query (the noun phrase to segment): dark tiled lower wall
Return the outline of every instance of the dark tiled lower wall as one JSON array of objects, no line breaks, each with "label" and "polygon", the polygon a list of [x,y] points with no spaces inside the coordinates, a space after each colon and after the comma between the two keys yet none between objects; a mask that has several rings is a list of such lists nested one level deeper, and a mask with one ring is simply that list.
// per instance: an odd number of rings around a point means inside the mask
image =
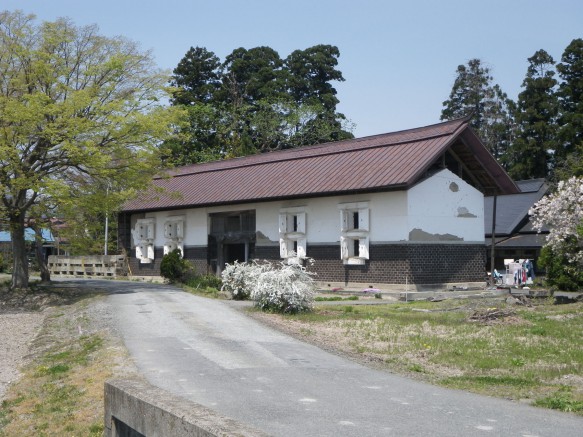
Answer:
[{"label": "dark tiled lower wall", "polygon": [[[163,255],[163,248],[155,248],[155,260],[151,263],[140,263],[135,257],[135,252],[134,250],[129,259],[129,263],[132,275],[137,276],[160,276],[160,265]],[[207,255],[207,251],[206,247],[185,247],[185,258],[189,260],[194,267],[197,274],[208,274]]]},{"label": "dark tiled lower wall", "polygon": [[[345,266],[340,259],[340,245],[320,245],[307,247],[308,255],[314,259],[315,263],[312,269],[318,274],[317,280],[323,282],[328,281],[332,282],[384,284],[426,284],[480,282],[485,281],[485,268],[486,258],[484,245],[472,245],[410,244],[376,245],[370,246],[370,259],[364,266]],[[130,267],[134,276],[159,275],[159,268],[163,253],[162,248],[155,248],[155,262],[148,264],[140,264],[134,257],[130,258]],[[187,248],[185,250],[185,256],[195,267],[197,273],[203,274],[208,272],[206,247]],[[255,258],[279,261],[279,246],[255,246]]]},{"label": "dark tiled lower wall", "polygon": [[190,261],[194,268],[197,274],[206,274],[210,272],[207,259],[207,247],[185,247],[185,258]]},{"label": "dark tiled lower wall", "polygon": [[[448,245],[416,244],[374,245],[370,246],[370,259],[365,265],[359,266],[344,265],[340,259],[340,245],[325,245],[312,246],[308,245],[307,250],[308,255],[316,261],[312,269],[318,273],[317,280],[322,281],[353,283],[369,283],[404,284],[408,282],[414,284],[458,283],[469,282],[482,282],[485,278],[485,259],[484,245]],[[256,258],[271,259],[279,259],[279,251],[277,247],[256,247]]]},{"label": "dark tiled lower wall", "polygon": [[135,249],[130,253],[129,264],[130,272],[132,276],[160,276],[160,265],[163,255],[163,248],[155,248],[154,253],[154,261],[150,263],[140,263],[138,259],[135,256]]}]

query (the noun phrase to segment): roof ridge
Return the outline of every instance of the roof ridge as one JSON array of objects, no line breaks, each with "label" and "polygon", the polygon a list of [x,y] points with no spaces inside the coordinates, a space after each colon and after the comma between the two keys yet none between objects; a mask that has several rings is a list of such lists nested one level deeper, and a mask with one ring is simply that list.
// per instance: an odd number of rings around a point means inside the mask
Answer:
[{"label": "roof ridge", "polygon": [[[270,163],[290,161],[354,152],[356,150],[369,150],[377,148],[404,144],[451,135],[469,122],[465,117],[431,125],[382,134],[378,134],[364,137],[324,143],[296,148],[266,153],[271,159],[264,159],[257,161],[251,159],[263,156],[259,154],[225,160],[219,160],[205,163],[193,164],[184,167],[192,167],[192,170],[169,175],[174,178],[218,171],[265,165]],[[447,125],[460,124],[450,132],[437,131],[431,134],[416,136],[410,138],[383,142],[382,144],[371,144],[358,147],[360,143],[384,137],[397,137],[404,134],[419,132]],[[330,148],[332,150],[312,154],[316,149]],[[338,146],[350,146],[351,142],[354,146],[343,150],[337,150]],[[164,179],[168,176],[156,176],[154,180]],[[216,167],[217,164],[226,164],[226,167]],[[169,170],[170,173],[181,167]],[[240,160],[238,164],[234,160]],[[206,169],[200,167],[212,167]],[[278,154],[276,158],[273,154]]]}]

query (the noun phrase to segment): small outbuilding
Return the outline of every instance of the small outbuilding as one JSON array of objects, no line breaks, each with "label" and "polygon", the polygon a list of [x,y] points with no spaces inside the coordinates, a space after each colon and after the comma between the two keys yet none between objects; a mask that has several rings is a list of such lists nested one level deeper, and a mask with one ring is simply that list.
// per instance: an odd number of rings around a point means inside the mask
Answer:
[{"label": "small outbuilding", "polygon": [[200,273],[220,273],[226,263],[262,259],[302,264],[306,257],[313,258],[318,281],[325,287],[383,287],[406,288],[481,283],[485,281],[484,195],[519,193],[518,188],[480,141],[465,118],[416,129],[176,168],[154,179],[155,190],[149,190],[125,205],[119,216],[119,238],[130,257],[130,272],[135,275],[158,275],[161,257],[177,247]]},{"label": "small outbuilding", "polygon": [[[512,260],[531,259],[534,263],[534,269],[538,271],[538,265],[537,260],[544,245],[549,231],[546,227],[539,231],[535,229],[530,221],[529,210],[548,193],[549,186],[545,179],[540,178],[515,182],[521,192],[513,194],[498,196],[496,204],[495,241],[495,268],[500,272],[504,272],[508,263]],[[493,197],[488,195],[485,199],[485,225],[487,253],[490,253],[491,245],[493,210]]]}]

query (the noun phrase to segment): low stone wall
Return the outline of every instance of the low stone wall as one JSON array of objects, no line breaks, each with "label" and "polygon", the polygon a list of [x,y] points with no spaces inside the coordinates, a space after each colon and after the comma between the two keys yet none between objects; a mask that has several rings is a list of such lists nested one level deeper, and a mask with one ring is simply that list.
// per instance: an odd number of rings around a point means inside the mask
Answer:
[{"label": "low stone wall", "polygon": [[164,390],[142,381],[132,380],[113,380],[105,382],[105,437],[135,437],[148,436],[199,437],[229,436],[252,437],[267,437],[268,434],[236,421],[222,416],[207,408],[200,405],[173,395]]},{"label": "low stone wall", "polygon": [[52,255],[48,257],[48,268],[52,276],[53,275],[94,276],[102,276],[106,277],[123,276],[127,274],[127,269],[125,256],[121,255],[109,255],[77,256]]}]

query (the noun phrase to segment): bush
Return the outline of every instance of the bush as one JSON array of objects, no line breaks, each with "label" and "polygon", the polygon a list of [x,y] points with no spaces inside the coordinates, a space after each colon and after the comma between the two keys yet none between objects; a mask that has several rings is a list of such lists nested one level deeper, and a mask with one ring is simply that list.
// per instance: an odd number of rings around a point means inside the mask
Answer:
[{"label": "bush", "polygon": [[187,260],[183,259],[180,249],[176,249],[171,252],[163,256],[160,267],[161,276],[169,280],[171,283],[183,281],[187,274],[191,269],[191,267]]},{"label": "bush", "polygon": [[245,300],[249,299],[251,292],[255,287],[256,282],[260,274],[270,267],[267,263],[260,263],[254,260],[247,263],[240,263],[236,261],[232,264],[227,264],[221,274],[222,280],[222,286],[221,290],[230,293],[233,300]]},{"label": "bush", "polygon": [[253,261],[249,263],[241,263],[227,264],[222,274],[223,284],[222,290],[230,292],[232,298],[241,300],[251,298],[254,302],[255,306],[265,311],[271,311],[283,313],[296,313],[312,309],[314,299],[315,283],[312,277],[314,274],[309,272],[302,265],[288,265],[284,263],[276,265],[266,262]]},{"label": "bush", "polygon": [[205,289],[210,288],[218,290],[222,289],[222,282],[220,278],[216,276],[211,274],[205,275],[195,275],[190,278],[186,279],[186,285],[193,288],[200,289]]},{"label": "bush", "polygon": [[577,266],[564,254],[557,253],[549,246],[544,246],[541,252],[541,255],[538,260],[539,266],[544,267],[546,271],[546,278],[549,285],[556,287],[560,290],[567,291],[577,291],[583,288],[583,271]]},{"label": "bush", "polygon": [[8,270],[9,266],[9,260],[1,252],[0,255],[0,273],[6,272]]}]

